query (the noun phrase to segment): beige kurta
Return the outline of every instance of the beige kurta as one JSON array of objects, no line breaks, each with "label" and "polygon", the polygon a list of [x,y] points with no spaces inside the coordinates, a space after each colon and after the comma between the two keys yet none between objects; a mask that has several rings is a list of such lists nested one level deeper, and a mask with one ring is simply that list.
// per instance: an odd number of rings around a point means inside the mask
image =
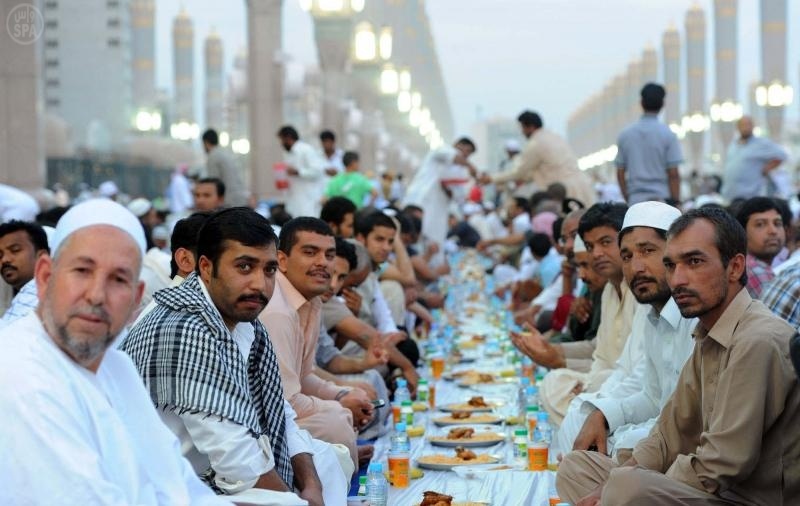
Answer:
[{"label": "beige kurta", "polygon": [[638,304],[624,281],[620,284],[621,298],[612,283],[608,282],[604,288],[601,298],[601,318],[596,337],[596,347],[592,355],[592,366],[588,373],[584,373],[565,368],[554,370],[546,375],[540,390],[541,401],[553,420],[560,424],[567,411],[570,402],[575,396],[572,392],[577,384],[583,384],[583,391],[591,393],[598,390],[603,383],[613,371],[615,363],[621,354],[630,333],[635,308]]},{"label": "beige kurta", "polygon": [[566,187],[568,197],[577,199],[584,203],[587,207],[593,205],[596,199],[592,185],[587,175],[578,169],[577,160],[571,149],[564,139],[547,129],[541,127],[531,135],[520,154],[514,158],[511,168],[492,176],[492,182],[497,183],[503,183],[513,181],[521,181],[525,183],[533,183],[541,190],[545,190],[549,184],[558,182]]},{"label": "beige kurta", "polygon": [[316,353],[321,320],[321,301],[318,297],[308,300],[296,290],[284,275],[278,271],[273,296],[259,318],[267,329],[278,360],[285,397],[296,411],[298,425],[309,432],[316,438],[332,444],[342,444],[348,447],[353,458],[357,464],[356,436],[353,426],[352,413],[334,399],[341,389],[332,383],[323,380],[314,373]]}]

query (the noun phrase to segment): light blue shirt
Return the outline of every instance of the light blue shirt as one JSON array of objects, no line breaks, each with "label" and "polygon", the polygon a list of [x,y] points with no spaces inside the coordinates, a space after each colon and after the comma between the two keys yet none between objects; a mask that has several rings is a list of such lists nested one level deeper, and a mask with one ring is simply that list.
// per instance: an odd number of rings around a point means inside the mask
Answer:
[{"label": "light blue shirt", "polygon": [[35,279],[31,279],[30,281],[23,285],[19,292],[13,298],[9,307],[0,320],[0,328],[1,328],[18,319],[30,313],[34,312],[37,307],[39,302],[37,289]]},{"label": "light blue shirt", "polygon": [[729,201],[739,198],[746,199],[763,194],[766,178],[763,173],[764,166],[772,160],[784,161],[787,156],[785,152],[780,146],[766,138],[752,136],[742,143],[740,139],[733,142],[728,149],[724,172],[723,185],[721,191],[722,196]]},{"label": "light blue shirt", "polygon": [[645,113],[639,120],[625,128],[619,135],[617,144],[618,150],[615,165],[624,170],[629,204],[652,200],[664,200],[670,197],[667,173],[667,168],[676,167],[684,161],[680,145],[676,136],[666,125],[659,121],[657,114]]}]

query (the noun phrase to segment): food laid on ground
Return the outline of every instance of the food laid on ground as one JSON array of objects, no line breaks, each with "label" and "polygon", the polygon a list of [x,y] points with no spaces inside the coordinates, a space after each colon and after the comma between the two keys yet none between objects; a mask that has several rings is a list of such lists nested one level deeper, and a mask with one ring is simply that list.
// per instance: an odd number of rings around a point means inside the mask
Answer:
[{"label": "food laid on ground", "polygon": [[483,396],[474,396],[466,402],[458,403],[453,403],[442,406],[438,408],[442,411],[446,411],[455,412],[459,411],[468,412],[489,412],[502,404],[499,402],[486,401]]},{"label": "food laid on ground", "polygon": [[499,462],[499,457],[490,454],[482,453],[477,453],[463,446],[459,446],[454,449],[454,454],[433,454],[425,455],[417,459],[417,464],[419,467],[437,470],[447,470],[455,466],[490,464]]},{"label": "food laid on ground", "polygon": [[502,417],[487,413],[477,413],[462,411],[457,411],[445,416],[436,418],[432,421],[438,426],[453,425],[458,425],[466,423],[471,424],[496,424],[502,421]]},{"label": "food laid on ground", "polygon": [[421,412],[426,411],[429,409],[428,403],[424,402],[417,401],[413,402],[412,407],[413,411],[417,412]]},{"label": "food laid on ground", "polygon": [[406,431],[409,437],[419,437],[423,435],[424,435],[425,430],[424,426],[415,426],[417,425],[413,426],[407,427]]},{"label": "food laid on ground", "polygon": [[486,447],[493,446],[504,441],[506,436],[490,429],[490,427],[484,427],[482,430],[471,427],[455,427],[446,434],[431,436],[427,439],[433,446],[450,447],[462,446],[467,447]]}]

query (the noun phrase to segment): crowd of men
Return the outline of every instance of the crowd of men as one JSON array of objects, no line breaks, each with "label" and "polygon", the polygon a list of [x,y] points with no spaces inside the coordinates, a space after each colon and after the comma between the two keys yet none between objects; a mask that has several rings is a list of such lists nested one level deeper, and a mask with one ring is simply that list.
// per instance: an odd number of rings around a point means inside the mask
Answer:
[{"label": "crowd of men", "polygon": [[555,447],[564,450],[556,481],[560,496],[575,504],[793,504],[800,500],[800,392],[797,373],[800,368],[800,254],[795,242],[797,217],[788,201],[776,196],[784,153],[769,141],[754,137],[752,120],[743,118],[717,187],[681,200],[681,144],[657,118],[666,96],[662,86],[650,83],[641,90],[642,118],[621,132],[616,163],[620,198],[612,202],[579,170],[569,145],[529,110],[518,117],[525,144],[506,142],[508,160],[496,171],[476,167],[469,159],[478,147],[467,136],[429,153],[407,186],[379,184],[365,175],[357,153],[338,150],[333,132],[322,132],[319,152],[287,125],[277,133],[286,153],[284,201],[258,213],[238,170],[211,129],[202,136],[208,159],[207,172],[191,180],[186,167],[175,169],[168,190],[169,214],[144,197],[126,201],[113,181],[67,205],[39,213],[23,191],[1,186],[0,274],[13,296],[0,321],[0,338],[9,342],[0,360],[0,375],[9,387],[0,396],[1,439],[10,456],[0,466],[2,504],[278,504],[345,505],[352,477],[373,455],[368,440],[384,435],[389,410],[375,401],[389,401],[400,377],[415,394],[420,356],[418,343],[433,322],[432,310],[442,308],[450,269],[448,252],[473,247],[495,263],[487,273],[523,331],[511,334],[514,345],[535,363],[550,369],[539,390],[541,402],[558,427]]}]

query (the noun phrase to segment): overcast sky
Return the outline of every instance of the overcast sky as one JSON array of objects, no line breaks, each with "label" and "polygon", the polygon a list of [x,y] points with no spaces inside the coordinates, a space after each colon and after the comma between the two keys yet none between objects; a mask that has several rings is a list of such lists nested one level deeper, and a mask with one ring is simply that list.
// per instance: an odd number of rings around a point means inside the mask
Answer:
[{"label": "overcast sky", "polygon": [[[524,108],[538,109],[547,124],[563,134],[570,113],[587,97],[598,90],[649,43],[660,53],[661,35],[671,21],[677,26],[683,38],[684,15],[694,0],[428,0],[426,4],[458,132],[469,133],[473,122],[480,117],[500,115],[515,117]],[[228,70],[235,52],[246,45],[245,0],[185,0],[184,4],[195,22],[197,108],[201,106],[202,74],[202,43],[212,25],[223,37]],[[758,0],[739,0],[739,98],[744,104],[747,84],[760,75],[760,56]],[[299,8],[297,0],[284,0],[284,50],[296,63],[317,64],[310,17]],[[157,79],[159,87],[172,89],[172,71],[171,24],[181,5],[178,0],[157,0]],[[800,1],[790,0],[788,18],[789,37],[788,80],[795,88],[795,101],[788,116],[796,121],[800,98],[798,75],[800,60]],[[708,98],[713,96],[713,25],[711,0],[698,2],[707,10]]]}]

